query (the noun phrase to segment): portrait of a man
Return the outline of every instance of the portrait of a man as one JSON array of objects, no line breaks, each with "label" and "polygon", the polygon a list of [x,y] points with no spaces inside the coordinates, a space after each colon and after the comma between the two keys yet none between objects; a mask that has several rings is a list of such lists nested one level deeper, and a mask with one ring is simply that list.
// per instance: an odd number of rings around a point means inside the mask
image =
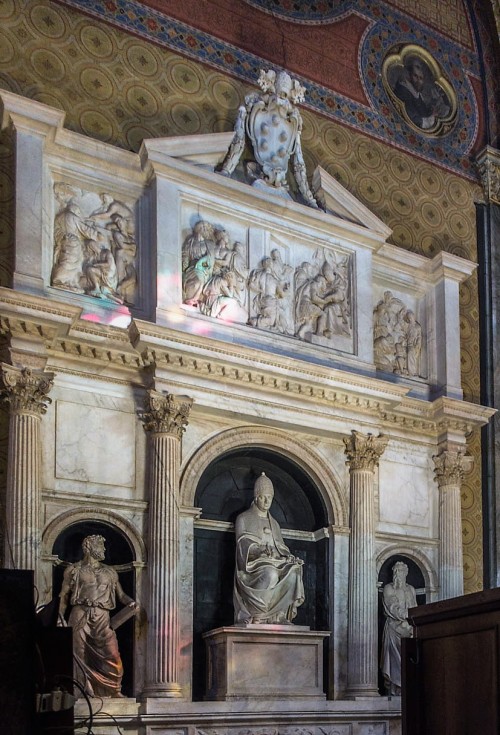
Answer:
[{"label": "portrait of a man", "polygon": [[437,63],[428,52],[415,45],[409,45],[392,51],[386,58],[383,67],[383,78],[385,87],[395,107],[400,114],[410,125],[427,134],[438,136],[448,133],[456,120],[456,98],[451,86],[442,73]]}]

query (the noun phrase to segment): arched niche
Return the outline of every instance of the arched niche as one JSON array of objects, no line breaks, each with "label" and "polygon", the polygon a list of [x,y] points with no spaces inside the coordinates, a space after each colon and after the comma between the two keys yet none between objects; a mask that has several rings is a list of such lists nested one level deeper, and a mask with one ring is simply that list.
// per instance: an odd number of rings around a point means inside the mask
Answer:
[{"label": "arched niche", "polygon": [[[384,612],[382,595],[384,586],[393,581],[393,567],[398,562],[404,562],[408,568],[408,574],[406,580],[407,584],[411,585],[415,588],[417,605],[425,604],[427,600],[428,585],[426,583],[426,571],[425,566],[421,566],[422,559],[416,559],[415,553],[407,554],[403,552],[396,553],[392,549],[392,553],[386,552],[378,565],[378,588],[379,592],[378,599],[378,660],[380,661],[382,646],[382,638],[386,617]],[[379,665],[379,677],[378,679],[379,691],[381,695],[386,695],[385,685],[381,670]]]},{"label": "arched niche", "polygon": [[[122,529],[107,520],[99,520],[89,514],[82,518],[76,519],[59,529],[57,534],[51,533],[53,541],[50,551],[53,561],[53,580],[52,584],[53,598],[57,599],[61,589],[64,570],[67,565],[82,560],[82,542],[85,537],[91,535],[102,535],[105,539],[106,554],[104,563],[117,569],[121,586],[127,595],[135,599],[136,591],[134,564],[136,560],[134,546]],[[116,631],[120,653],[124,669],[122,688],[123,695],[134,697],[134,618],[131,618],[119,627]],[[122,605],[118,602],[115,612],[119,610]],[[69,615],[70,605],[65,616]]]},{"label": "arched niche", "polygon": [[252,500],[255,480],[263,471],[272,480],[275,491],[271,512],[281,526],[284,538],[292,553],[304,559],[304,581],[306,602],[299,609],[295,623],[319,630],[330,630],[330,611],[329,568],[331,564],[331,542],[325,529],[331,524],[331,510],[310,474],[291,457],[290,446],[286,455],[275,447],[260,446],[255,442],[251,445],[235,447],[212,459],[200,474],[193,500],[195,506],[201,509],[201,515],[194,528],[194,566],[193,571],[194,593],[193,616],[193,698],[200,699],[204,694],[205,650],[202,634],[211,629],[234,624],[234,613],[232,597],[235,562],[235,541],[233,525],[237,515],[248,508]]},{"label": "arched niche", "polygon": [[200,478],[216,457],[220,457],[229,452],[245,448],[257,447],[270,450],[290,459],[305,472],[319,492],[328,514],[328,524],[344,528],[348,523],[348,496],[346,491],[342,489],[342,483],[329,463],[305,442],[301,441],[291,434],[271,428],[256,426],[243,426],[229,429],[209,438],[189,459],[182,472],[180,487],[180,504],[189,507],[196,506],[195,499]]}]

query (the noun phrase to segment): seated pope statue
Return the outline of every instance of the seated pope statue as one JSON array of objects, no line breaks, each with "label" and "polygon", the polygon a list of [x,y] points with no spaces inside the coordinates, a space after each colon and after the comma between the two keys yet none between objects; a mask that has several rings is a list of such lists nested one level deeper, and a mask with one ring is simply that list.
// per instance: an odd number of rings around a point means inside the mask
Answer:
[{"label": "seated pope statue", "polygon": [[234,591],[235,624],[291,624],[296,615],[297,608],[304,602],[304,590],[302,578],[302,560],[293,556],[283,540],[279,525],[269,512],[273,500],[274,490],[270,479],[263,472],[254,485],[254,500],[250,508],[239,515],[236,520],[236,565]]}]

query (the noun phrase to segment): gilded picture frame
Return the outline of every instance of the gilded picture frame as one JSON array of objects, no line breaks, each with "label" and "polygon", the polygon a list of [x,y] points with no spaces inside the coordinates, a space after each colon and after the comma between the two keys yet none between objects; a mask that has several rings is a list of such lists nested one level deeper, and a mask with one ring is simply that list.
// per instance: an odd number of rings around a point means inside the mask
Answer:
[{"label": "gilded picture frame", "polygon": [[392,48],[384,60],[382,68],[382,76],[384,87],[394,107],[407,124],[421,134],[434,137],[441,137],[453,130],[457,117],[457,100],[456,93],[437,62],[427,50],[415,44],[408,44]]}]

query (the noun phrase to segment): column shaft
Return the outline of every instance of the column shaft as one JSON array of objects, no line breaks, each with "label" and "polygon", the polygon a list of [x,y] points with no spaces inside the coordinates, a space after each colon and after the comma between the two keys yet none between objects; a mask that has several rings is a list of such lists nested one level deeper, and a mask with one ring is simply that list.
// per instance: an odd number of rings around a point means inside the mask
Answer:
[{"label": "column shaft", "polygon": [[352,573],[349,588],[348,633],[349,637],[348,680],[348,690],[351,695],[378,695],[377,685],[377,646],[376,566],[375,561],[373,475],[372,470],[358,470],[351,471],[351,537],[349,562]]},{"label": "column shaft", "polygon": [[440,598],[445,599],[463,595],[463,559],[461,513],[461,485],[465,472],[470,471],[473,465],[473,458],[465,453],[465,448],[457,448],[450,444],[437,455],[433,457],[435,466],[435,474],[439,487],[439,532],[440,536],[439,567]]},{"label": "column shaft", "polygon": [[349,439],[344,439],[345,449],[350,467],[350,520],[349,559],[349,583],[347,697],[371,697],[378,696],[377,624],[377,598],[375,550],[375,520],[374,473],[388,440],[382,436],[363,435],[353,430]]},{"label": "column shaft", "polygon": [[462,543],[460,487],[456,485],[447,485],[440,488],[439,528],[440,536],[440,578],[441,598],[445,599],[463,595],[463,552]]},{"label": "column shaft", "polygon": [[180,636],[179,585],[179,491],[181,448],[181,437],[187,423],[192,400],[185,396],[175,396],[150,390],[147,396],[146,410],[142,416],[144,427],[149,436],[150,467],[148,557],[149,585],[146,685],[144,693],[145,697],[182,697],[182,690],[179,680],[179,640]]},{"label": "column shaft", "polygon": [[46,407],[51,399],[47,396],[53,384],[53,375],[41,372],[34,372],[27,368],[19,368],[3,363],[0,366],[0,395],[10,406],[6,509],[5,565],[10,568],[36,570],[40,551],[41,529],[41,439],[40,435],[41,417],[46,411]]},{"label": "column shaft", "polygon": [[41,528],[40,523],[41,493],[40,470],[40,417],[24,413],[12,413],[10,418],[9,433],[6,514],[6,544],[5,557],[7,567],[18,569],[36,569],[39,553]]},{"label": "column shaft", "polygon": [[148,690],[152,689],[161,690],[162,696],[178,696],[180,692],[178,677],[179,618],[178,599],[179,516],[177,504],[178,470],[180,462],[179,438],[165,434],[153,434],[150,439],[152,452],[151,482],[152,490],[149,512],[149,538],[150,614],[148,634]]}]

